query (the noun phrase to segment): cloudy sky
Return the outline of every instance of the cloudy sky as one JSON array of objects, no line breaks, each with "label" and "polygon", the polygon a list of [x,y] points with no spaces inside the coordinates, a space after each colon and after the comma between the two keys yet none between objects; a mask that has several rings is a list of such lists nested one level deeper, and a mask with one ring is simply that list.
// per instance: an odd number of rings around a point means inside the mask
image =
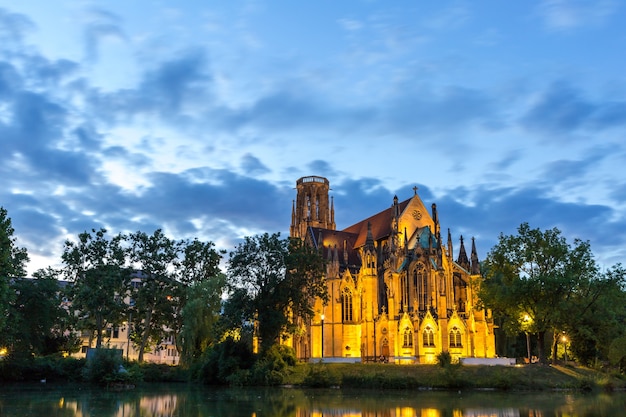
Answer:
[{"label": "cloudy sky", "polygon": [[73,1],[0,0],[0,202],[12,219],[19,245],[29,249],[29,274],[46,265],[59,266],[64,241],[88,229],[105,227],[112,233],[163,230],[172,238],[201,238],[230,251],[241,237],[268,231],[287,235],[296,180],[303,175],[320,175],[330,179],[339,229],[390,206],[394,197],[409,198],[415,185],[427,206],[437,202],[443,230],[450,228],[454,238],[475,236],[480,258],[484,258],[501,233],[512,234],[523,221],[542,229],[558,227],[570,242],[577,238],[589,241],[598,261],[607,266],[626,261],[626,3],[618,0],[471,1],[381,0],[256,1],[146,0]]}]

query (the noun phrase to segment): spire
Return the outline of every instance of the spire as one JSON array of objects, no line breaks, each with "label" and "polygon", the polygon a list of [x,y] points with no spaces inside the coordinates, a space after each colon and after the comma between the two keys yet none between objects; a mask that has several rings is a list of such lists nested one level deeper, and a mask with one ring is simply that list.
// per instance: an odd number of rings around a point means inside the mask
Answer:
[{"label": "spire", "polygon": [[292,237],[295,236],[296,215],[295,206],[295,200],[292,200],[292,206],[291,221],[290,234]]},{"label": "spire", "polygon": [[368,220],[367,227],[367,233],[365,245],[365,249],[368,250],[372,251],[375,249],[373,236],[372,233],[371,228],[371,224]]},{"label": "spire", "polygon": [[348,256],[347,245],[347,240],[344,240],[343,254],[344,260],[344,264],[347,265],[348,265],[348,260],[349,260]]},{"label": "spire", "polygon": [[471,274],[476,275],[480,274],[480,266],[477,253],[475,242],[475,238],[473,237],[472,236],[472,240],[471,261]]},{"label": "spire", "polygon": [[448,230],[447,244],[448,248],[448,256],[452,259],[453,250],[453,246],[451,234],[449,227]]},{"label": "spire", "polygon": [[439,230],[440,228],[438,216],[437,211],[437,207],[435,203],[433,203],[431,207],[432,207],[432,217],[434,224],[434,228],[435,228],[434,232],[436,236],[439,234]]},{"label": "spire", "polygon": [[466,249],[465,249],[463,237],[461,235],[460,240],[460,246],[459,255],[457,261],[458,264],[462,267],[467,270],[469,270],[470,264],[470,263],[467,256]]},{"label": "spire", "polygon": [[398,199],[397,195],[394,195],[393,202],[394,212],[393,210],[394,216],[396,219],[399,215]]}]

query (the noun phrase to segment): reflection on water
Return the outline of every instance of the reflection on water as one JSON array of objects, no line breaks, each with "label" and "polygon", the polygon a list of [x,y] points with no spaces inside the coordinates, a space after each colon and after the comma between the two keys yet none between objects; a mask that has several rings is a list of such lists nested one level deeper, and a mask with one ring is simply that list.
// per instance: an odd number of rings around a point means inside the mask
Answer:
[{"label": "reflection on water", "polygon": [[608,394],[550,393],[532,394],[489,392],[378,391],[274,389],[229,389],[184,385],[156,385],[130,391],[117,392],[74,386],[57,386],[45,385],[8,386],[0,387],[0,416],[7,417],[186,417],[232,416],[263,417],[269,416],[320,417],[340,416],[345,417],[589,417],[620,416],[626,413],[626,393]]}]

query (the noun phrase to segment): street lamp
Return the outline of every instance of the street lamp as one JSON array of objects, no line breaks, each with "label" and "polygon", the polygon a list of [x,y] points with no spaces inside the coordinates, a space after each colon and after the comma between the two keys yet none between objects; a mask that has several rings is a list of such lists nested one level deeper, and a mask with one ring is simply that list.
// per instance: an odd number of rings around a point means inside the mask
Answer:
[{"label": "street lamp", "polygon": [[322,312],[321,317],[321,358],[325,357],[324,356],[324,324],[325,316]]}]

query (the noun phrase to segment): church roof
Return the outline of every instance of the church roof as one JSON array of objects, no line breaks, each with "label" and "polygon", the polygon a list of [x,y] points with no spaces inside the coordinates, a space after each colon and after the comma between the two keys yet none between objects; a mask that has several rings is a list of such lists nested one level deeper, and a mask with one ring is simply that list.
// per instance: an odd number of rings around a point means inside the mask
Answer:
[{"label": "church roof", "polygon": [[[343,230],[343,232],[358,235],[353,247],[357,248],[365,245],[368,228],[368,221],[371,225],[371,229],[373,238],[376,241],[390,236],[392,231],[391,227],[394,208],[394,206],[390,207]],[[402,213],[409,203],[411,199],[408,199],[398,204],[399,213]]]},{"label": "church roof", "polygon": [[[355,246],[355,242],[358,236],[357,234],[346,232],[314,227],[308,229],[309,237],[317,249],[322,248],[327,251],[329,247],[334,254],[335,249],[336,247],[339,262],[343,264],[343,262],[347,253],[348,265],[360,265],[360,260],[356,251],[354,250]],[[327,257],[327,252],[323,252],[324,257]],[[344,255],[344,241],[345,243],[345,249],[346,253]]]}]

